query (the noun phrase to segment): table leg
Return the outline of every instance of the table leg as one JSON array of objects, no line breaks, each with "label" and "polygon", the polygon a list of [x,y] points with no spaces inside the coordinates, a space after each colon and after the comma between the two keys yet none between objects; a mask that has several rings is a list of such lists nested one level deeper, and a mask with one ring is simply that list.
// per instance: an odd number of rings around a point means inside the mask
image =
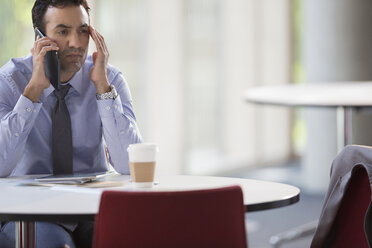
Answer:
[{"label": "table leg", "polygon": [[347,107],[341,106],[337,108],[337,150],[340,151],[343,147],[352,143],[352,107]]},{"label": "table leg", "polygon": [[18,220],[15,224],[15,230],[16,248],[36,248],[36,241],[35,222],[19,221]]}]

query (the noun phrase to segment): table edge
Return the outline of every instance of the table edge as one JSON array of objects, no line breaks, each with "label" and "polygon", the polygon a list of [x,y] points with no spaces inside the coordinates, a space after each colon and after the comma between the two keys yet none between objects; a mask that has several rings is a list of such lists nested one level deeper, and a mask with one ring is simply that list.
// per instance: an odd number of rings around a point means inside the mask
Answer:
[{"label": "table edge", "polygon": [[372,108],[372,106],[367,104],[328,104],[304,103],[306,102],[300,103],[292,103],[275,101],[257,100],[252,98],[244,97],[245,101],[252,104],[261,105],[269,105],[281,107],[306,107],[327,108],[335,108],[339,107],[348,108],[356,108],[354,109],[363,108]]},{"label": "table edge", "polygon": [[245,211],[248,212],[252,212],[264,210],[274,209],[282,207],[291,205],[296,203],[299,202],[300,198],[300,192],[297,193],[297,194],[289,198],[262,203],[253,204],[249,205],[245,205]]},{"label": "table edge", "polygon": [[[11,221],[37,221],[60,222],[76,222],[76,219],[79,219],[79,221],[94,221],[96,214],[36,214],[28,214],[6,213],[0,213],[0,220],[4,222]],[[273,209],[291,205],[299,202],[300,198],[300,191],[297,194],[291,197],[286,199],[248,205],[245,205],[245,212],[252,212]]]}]

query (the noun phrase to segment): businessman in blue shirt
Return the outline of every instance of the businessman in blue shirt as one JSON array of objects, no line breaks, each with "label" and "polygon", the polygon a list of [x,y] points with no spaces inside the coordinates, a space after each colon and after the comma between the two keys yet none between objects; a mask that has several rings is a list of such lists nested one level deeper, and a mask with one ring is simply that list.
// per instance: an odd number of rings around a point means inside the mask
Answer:
[{"label": "businessman in blue shirt", "polygon": [[[32,11],[33,25],[44,33],[45,37],[38,37],[31,50],[31,55],[12,59],[0,69],[0,177],[19,176],[33,174],[53,174],[52,127],[52,115],[58,101],[54,89],[45,73],[44,62],[45,54],[49,51],[59,51],[61,70],[60,77],[62,85],[70,85],[64,100],[69,113],[72,133],[72,173],[97,172],[106,171],[108,167],[105,151],[104,140],[108,150],[108,160],[118,173],[129,174],[127,148],[129,144],[141,142],[141,138],[133,111],[130,91],[120,71],[108,64],[109,53],[103,37],[90,24],[87,0],[36,0]],[[40,247],[59,247],[67,244],[71,247],[90,247],[94,223],[40,223],[36,223],[37,243]],[[14,242],[14,222],[2,223],[0,239],[5,235],[10,241]],[[87,57],[89,40],[92,37],[97,51]]]}]

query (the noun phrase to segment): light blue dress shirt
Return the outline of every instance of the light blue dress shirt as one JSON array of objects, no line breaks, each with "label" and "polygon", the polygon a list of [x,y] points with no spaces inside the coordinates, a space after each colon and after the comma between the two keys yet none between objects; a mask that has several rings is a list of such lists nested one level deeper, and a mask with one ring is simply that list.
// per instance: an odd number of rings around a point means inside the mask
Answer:
[{"label": "light blue dress shirt", "polygon": [[[106,171],[108,167],[105,154],[103,137],[107,145],[110,162],[117,172],[124,174],[129,174],[127,148],[129,144],[141,142],[142,138],[137,127],[135,116],[132,109],[132,101],[128,86],[119,70],[109,65],[108,70],[108,77],[110,84],[115,86],[119,96],[115,99],[96,100],[96,89],[89,76],[90,70],[93,64],[91,56],[88,56],[83,66],[68,83],[72,86],[65,98],[71,119],[73,150],[73,167],[74,173],[95,172]],[[31,78],[32,72],[32,55],[12,59],[0,69],[0,177],[16,176],[32,174],[51,174],[53,169],[52,162],[52,127],[51,114],[56,102],[55,98],[53,85],[43,91],[38,103],[34,103],[22,95],[24,90]]]}]

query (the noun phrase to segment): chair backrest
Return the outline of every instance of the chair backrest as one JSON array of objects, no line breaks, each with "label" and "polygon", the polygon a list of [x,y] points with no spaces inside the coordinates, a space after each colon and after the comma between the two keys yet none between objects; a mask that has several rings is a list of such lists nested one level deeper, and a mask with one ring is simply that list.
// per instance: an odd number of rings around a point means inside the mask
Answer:
[{"label": "chair backrest", "polygon": [[164,248],[169,247],[186,248],[211,247],[215,248],[224,247],[234,248],[247,247],[244,214],[245,210],[241,188],[236,186],[204,190],[169,192],[140,192],[106,191],[102,193],[99,211],[95,221],[93,248],[110,247],[128,247],[135,248],[139,247]]},{"label": "chair backrest", "polygon": [[364,223],[365,217],[371,198],[371,189],[368,175],[365,169],[361,167],[354,170],[344,195],[333,226],[331,235],[333,235],[331,247],[348,247],[369,248],[364,229]]}]

